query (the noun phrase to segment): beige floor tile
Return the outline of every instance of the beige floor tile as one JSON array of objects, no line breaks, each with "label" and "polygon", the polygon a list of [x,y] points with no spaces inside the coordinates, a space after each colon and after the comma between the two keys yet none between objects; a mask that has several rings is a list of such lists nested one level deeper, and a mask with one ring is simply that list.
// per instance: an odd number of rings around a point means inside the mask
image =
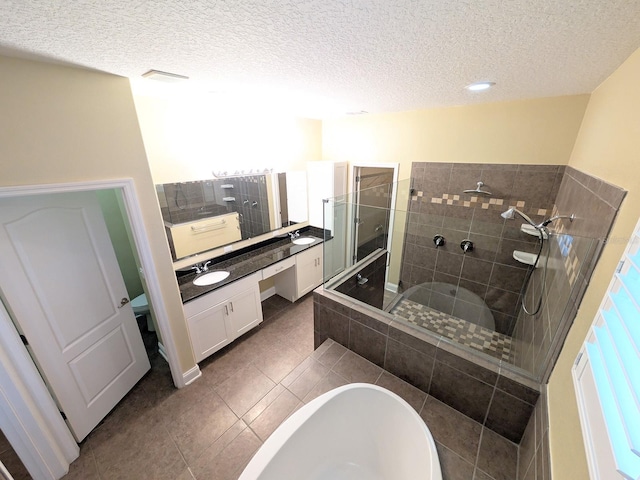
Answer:
[{"label": "beige floor tile", "polygon": [[287,388],[295,395],[302,400],[311,390],[329,371],[329,369],[315,360],[311,359],[308,368],[297,377]]},{"label": "beige floor tile", "polygon": [[248,365],[221,384],[215,387],[215,390],[239,418],[242,416],[271,390],[277,385],[253,365]]},{"label": "beige floor tile", "polygon": [[[80,455],[70,466],[68,474],[64,478],[67,480],[100,480],[100,479],[95,458],[91,449],[85,446],[81,446]],[[18,480],[15,476],[14,474],[14,480]]]},{"label": "beige floor tile", "polygon": [[257,436],[248,428],[241,433],[222,450],[219,454],[212,457],[201,457],[197,464],[192,468],[193,473],[197,480],[236,480],[241,472],[261,445],[261,443]]},{"label": "beige floor tile", "polygon": [[420,412],[428,395],[412,385],[385,371],[383,371],[376,383],[378,385],[389,390],[403,398],[408,403],[418,412]]},{"label": "beige floor tile", "polygon": [[331,369],[340,375],[350,382],[361,382],[374,384],[380,376],[383,370],[379,367],[349,350],[346,351],[346,352]]},{"label": "beige floor tile", "polygon": [[177,416],[170,416],[166,425],[166,429],[170,434],[183,455],[187,464],[191,464],[207,448],[228,430],[238,419],[231,409],[213,392],[209,392],[204,399],[189,410]]},{"label": "beige floor tile", "polygon": [[259,361],[255,363],[256,367],[274,382],[277,383],[284,379],[289,373],[303,361],[306,356],[300,353],[294,349],[283,345],[272,345],[262,356]]},{"label": "beige floor tile", "polygon": [[263,412],[269,405],[275,401],[278,397],[285,389],[282,384],[278,384],[242,417],[242,420],[249,424]]},{"label": "beige floor tile", "polygon": [[345,379],[333,371],[329,371],[327,375],[320,380],[307,394],[303,399],[304,403],[307,403],[321,395],[335,388],[345,385],[349,382]]},{"label": "beige floor tile", "polygon": [[317,358],[318,362],[330,368],[334,367],[338,361],[342,358],[347,351],[345,347],[337,343],[334,343],[328,347],[324,353]]},{"label": "beige floor tile", "polygon": [[264,442],[276,429],[294,410],[300,402],[298,398],[286,389],[249,425],[256,435]]}]

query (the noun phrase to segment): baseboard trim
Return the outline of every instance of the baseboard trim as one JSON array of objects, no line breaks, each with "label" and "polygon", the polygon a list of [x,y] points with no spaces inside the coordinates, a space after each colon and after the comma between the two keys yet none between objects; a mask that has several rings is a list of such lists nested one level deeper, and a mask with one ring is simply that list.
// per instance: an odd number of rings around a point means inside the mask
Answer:
[{"label": "baseboard trim", "polygon": [[185,382],[185,386],[188,386],[202,376],[202,372],[200,370],[198,365],[196,364],[195,366],[186,372],[183,373],[183,378]]},{"label": "baseboard trim", "polygon": [[272,296],[276,295],[276,290],[275,286],[273,286],[264,291],[260,293],[260,296],[261,302],[264,301]]},{"label": "baseboard trim", "polygon": [[[183,372],[182,375],[184,381],[184,385],[186,386],[192,383],[199,378],[202,374],[197,364],[195,366],[186,372]],[[158,352],[164,359],[168,361],[164,345],[158,341]]]},{"label": "baseboard trim", "polygon": [[162,343],[158,342],[158,351],[161,357],[162,356],[168,364],[169,362],[164,345]]}]

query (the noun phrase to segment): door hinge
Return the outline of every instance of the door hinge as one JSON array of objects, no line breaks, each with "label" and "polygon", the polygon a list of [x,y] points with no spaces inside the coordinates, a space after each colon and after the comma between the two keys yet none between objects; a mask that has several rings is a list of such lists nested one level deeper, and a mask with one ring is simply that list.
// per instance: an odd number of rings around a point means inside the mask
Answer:
[{"label": "door hinge", "polygon": [[355,179],[356,182],[360,182],[361,178],[360,176],[356,176]]},{"label": "door hinge", "polygon": [[63,420],[67,420],[67,417],[65,413],[61,411],[60,410],[61,417],[62,415]]},{"label": "door hinge", "polygon": [[28,340],[27,340],[26,336],[25,336],[21,334],[20,333],[20,338],[25,346],[28,346],[29,344]]}]

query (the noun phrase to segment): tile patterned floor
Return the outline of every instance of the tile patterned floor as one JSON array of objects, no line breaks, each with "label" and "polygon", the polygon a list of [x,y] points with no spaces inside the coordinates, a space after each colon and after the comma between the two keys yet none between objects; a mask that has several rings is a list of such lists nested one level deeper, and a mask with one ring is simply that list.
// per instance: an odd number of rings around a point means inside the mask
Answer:
[{"label": "tile patterned floor", "polygon": [[155,354],[151,356],[153,368],[101,424],[81,445],[81,456],[73,463],[65,480],[124,479],[235,480],[254,453],[279,424],[300,406],[332,388],[351,382],[368,382],[378,384],[399,394],[418,411],[429,427],[436,441],[445,480],[508,480],[516,478],[517,446],[435,399],[330,340],[313,351],[313,298],[309,295],[294,304],[275,296],[263,302],[264,323],[256,329],[201,363],[202,378],[182,390],[173,389],[167,364]]},{"label": "tile patterned floor", "polygon": [[390,313],[413,324],[434,332],[456,341],[457,343],[468,346],[499,359],[511,362],[513,361],[512,341],[511,337],[482,327],[407,299],[403,299],[394,306]]}]

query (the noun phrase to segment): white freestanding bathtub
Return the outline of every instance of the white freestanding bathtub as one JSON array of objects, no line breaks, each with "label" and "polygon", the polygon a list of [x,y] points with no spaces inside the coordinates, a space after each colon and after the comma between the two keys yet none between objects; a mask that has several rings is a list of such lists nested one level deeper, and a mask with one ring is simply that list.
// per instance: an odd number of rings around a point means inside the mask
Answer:
[{"label": "white freestanding bathtub", "polygon": [[413,408],[397,395],[383,388],[371,384],[357,383],[337,388],[317,398],[304,406],[278,427],[257,452],[238,479],[241,480],[443,480],[434,441],[428,428]]}]

